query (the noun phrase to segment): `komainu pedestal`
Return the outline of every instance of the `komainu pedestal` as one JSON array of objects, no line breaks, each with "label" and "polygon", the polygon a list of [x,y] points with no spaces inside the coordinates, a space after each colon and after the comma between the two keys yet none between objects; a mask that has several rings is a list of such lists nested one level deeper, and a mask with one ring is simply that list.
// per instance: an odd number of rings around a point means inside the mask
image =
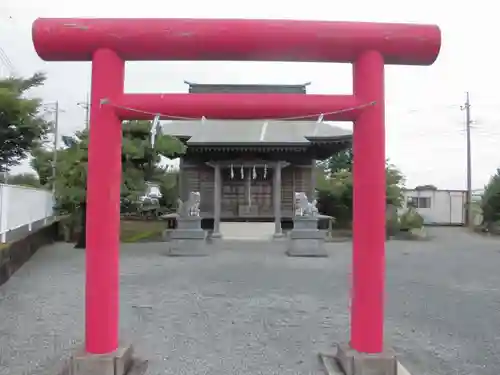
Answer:
[{"label": "komainu pedestal", "polygon": [[314,216],[296,216],[294,219],[294,229],[290,232],[288,241],[286,254],[289,256],[302,257],[327,257],[328,255],[325,248],[325,235],[317,229],[318,223],[318,217]]},{"label": "komainu pedestal", "polygon": [[201,225],[202,218],[198,216],[190,216],[184,217],[180,216],[177,220],[177,228],[171,232],[168,251],[168,256],[203,256],[208,255],[208,252],[206,240],[206,234]]},{"label": "komainu pedestal", "polygon": [[201,225],[202,220],[199,209],[200,199],[200,192],[191,192],[189,200],[185,202],[179,201],[177,224],[177,228],[171,232],[168,248],[168,255],[173,256],[203,256],[208,254],[206,239],[206,234]]},{"label": "komainu pedestal", "polygon": [[316,201],[308,202],[307,195],[303,192],[296,192],[295,195],[297,210],[294,219],[294,226],[289,235],[286,254],[289,256],[300,257],[328,257],[325,247],[325,234],[318,229],[318,219],[316,205]]}]

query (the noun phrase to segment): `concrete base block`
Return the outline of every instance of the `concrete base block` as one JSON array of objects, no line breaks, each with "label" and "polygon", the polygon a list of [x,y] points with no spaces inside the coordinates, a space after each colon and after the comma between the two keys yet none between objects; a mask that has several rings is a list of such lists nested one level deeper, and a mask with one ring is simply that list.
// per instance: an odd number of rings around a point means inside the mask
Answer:
[{"label": "concrete base block", "polygon": [[323,240],[325,239],[325,235],[322,231],[315,229],[316,230],[300,229],[295,229],[290,232],[290,236],[288,236],[292,239],[310,239]]},{"label": "concrete base block", "polygon": [[162,234],[162,238],[164,242],[169,242],[172,234],[175,229],[165,229]]},{"label": "concrete base block", "polygon": [[291,237],[293,233],[292,231],[291,236],[287,244],[286,256],[295,257],[329,257],[325,247],[324,239],[304,238],[295,239]]},{"label": "concrete base block", "polygon": [[346,344],[342,344],[337,347],[337,353],[333,355],[320,354],[321,360],[328,374],[329,375],[337,375],[341,374],[348,375],[403,375],[402,371],[398,371],[399,366],[395,352],[391,349],[387,349],[381,353],[373,354],[361,353],[356,351]]},{"label": "concrete base block", "polygon": [[318,221],[318,216],[296,216],[294,219],[294,226],[292,230],[289,234],[289,242],[288,240],[286,255],[294,257],[328,257],[324,244],[325,242],[324,234],[317,229]]},{"label": "concrete base block", "polygon": [[203,256],[208,255],[206,239],[206,232],[201,227],[201,217],[197,216],[189,216],[185,217],[179,217],[177,221],[177,229],[171,232],[167,255],[172,256]]},{"label": "concrete base block", "polygon": [[293,227],[294,230],[317,230],[318,228],[318,217],[316,216],[295,216],[293,219],[294,226]]},{"label": "concrete base block", "polygon": [[84,349],[79,350],[66,364],[63,369],[59,374],[62,375],[141,375],[145,373],[147,369],[147,361],[139,360],[133,356],[133,346],[124,346],[117,349],[115,352],[101,355],[86,353]]},{"label": "concrete base block", "polygon": [[194,230],[201,230],[201,224],[202,218],[198,216],[189,216],[183,217],[181,216],[177,218],[177,230],[181,229]]},{"label": "concrete base block", "polygon": [[172,232],[170,236],[170,240],[192,239],[193,240],[205,241],[206,237],[206,233],[204,230],[200,229],[195,230],[185,229],[177,229]]}]

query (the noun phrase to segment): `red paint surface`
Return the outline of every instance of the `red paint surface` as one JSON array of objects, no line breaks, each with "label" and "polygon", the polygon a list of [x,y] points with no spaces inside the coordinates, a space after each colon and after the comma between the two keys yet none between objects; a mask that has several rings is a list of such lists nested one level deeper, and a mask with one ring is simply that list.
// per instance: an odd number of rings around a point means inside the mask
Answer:
[{"label": "red paint surface", "polygon": [[110,353],[118,348],[119,300],[119,248],[120,214],[121,160],[121,143],[122,137],[121,122],[112,107],[100,105],[101,98],[113,98],[123,93],[124,77],[124,62],[111,50],[98,50],[94,55],[92,67],[92,91],[91,100],[90,135],[88,157],[87,204],[86,262],[86,352],[95,354]]},{"label": "red paint surface", "polygon": [[169,116],[175,116],[191,118],[199,118],[204,117],[214,119],[261,119],[286,118],[309,115],[314,115],[309,120],[315,121],[320,113],[339,112],[323,116],[325,120],[352,121],[362,112],[359,108],[360,103],[351,95],[340,95],[336,96],[328,95],[278,94],[213,94],[126,94],[108,105],[116,106],[116,112],[121,119],[152,119],[155,113],[163,114],[165,118]]},{"label": "red paint surface", "polygon": [[376,101],[375,105],[365,109],[355,122],[353,138],[354,160],[353,176],[354,180],[353,237],[353,275],[351,317],[351,347],[359,352],[378,353],[383,350],[384,306],[386,200],[385,149],[384,92],[384,65],[383,58],[377,51],[370,51],[362,54],[354,64],[353,75],[354,94],[360,101]]},{"label": "red paint surface", "polygon": [[279,20],[203,19],[39,19],[34,22],[32,32],[35,48],[41,59],[55,61],[90,61],[93,52],[100,48],[112,48],[125,60],[233,60],[258,61],[353,62],[359,54],[367,50],[377,50],[382,53],[387,64],[431,65],[438,56],[441,42],[440,28],[433,25],[346,22]]}]

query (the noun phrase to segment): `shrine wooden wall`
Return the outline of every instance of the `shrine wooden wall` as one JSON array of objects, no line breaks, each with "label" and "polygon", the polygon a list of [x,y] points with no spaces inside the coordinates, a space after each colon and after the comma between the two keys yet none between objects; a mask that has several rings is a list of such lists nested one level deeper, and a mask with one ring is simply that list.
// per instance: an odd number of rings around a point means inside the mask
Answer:
[{"label": "shrine wooden wall", "polygon": [[[273,176],[274,170],[270,167],[265,174],[262,168],[257,168],[255,177],[252,168],[244,168],[242,179],[240,167],[233,169],[232,176],[230,168],[221,168],[222,189],[221,219],[252,218],[274,218],[273,203]],[[214,208],[214,169],[206,165],[181,165],[180,180],[181,196],[187,199],[190,191],[199,191],[201,196],[200,209],[202,217],[213,218]],[[311,200],[312,186],[312,169],[310,165],[292,165],[282,168],[281,185],[281,217],[293,217],[295,209],[294,192],[305,192]],[[250,201],[248,194],[250,190]]]}]

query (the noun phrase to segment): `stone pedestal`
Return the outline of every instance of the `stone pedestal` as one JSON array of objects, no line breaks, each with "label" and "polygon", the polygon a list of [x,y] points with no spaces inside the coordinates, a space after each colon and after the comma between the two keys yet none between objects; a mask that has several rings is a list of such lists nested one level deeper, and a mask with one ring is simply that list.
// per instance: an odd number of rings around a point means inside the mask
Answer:
[{"label": "stone pedestal", "polygon": [[328,255],[325,248],[325,234],[318,230],[318,218],[315,216],[296,216],[294,219],[294,229],[290,232],[288,241],[286,254],[289,256],[302,257],[327,257]]},{"label": "stone pedestal", "polygon": [[361,353],[356,351],[346,344],[342,344],[337,347],[337,353],[334,355],[319,354],[328,375],[337,375],[341,374],[348,375],[403,375],[404,373],[401,366],[398,363],[395,352],[391,349],[387,349],[381,353],[373,354]]},{"label": "stone pedestal", "polygon": [[203,256],[208,255],[207,245],[205,240],[207,235],[201,226],[201,217],[197,216],[188,216],[186,217],[179,217],[177,220],[177,228],[171,232],[168,247],[168,256]]},{"label": "stone pedestal", "polygon": [[69,360],[59,372],[59,375],[136,375],[145,374],[147,367],[147,362],[133,356],[133,346],[124,346],[117,349],[115,352],[106,354],[87,354],[83,348],[77,351]]}]

